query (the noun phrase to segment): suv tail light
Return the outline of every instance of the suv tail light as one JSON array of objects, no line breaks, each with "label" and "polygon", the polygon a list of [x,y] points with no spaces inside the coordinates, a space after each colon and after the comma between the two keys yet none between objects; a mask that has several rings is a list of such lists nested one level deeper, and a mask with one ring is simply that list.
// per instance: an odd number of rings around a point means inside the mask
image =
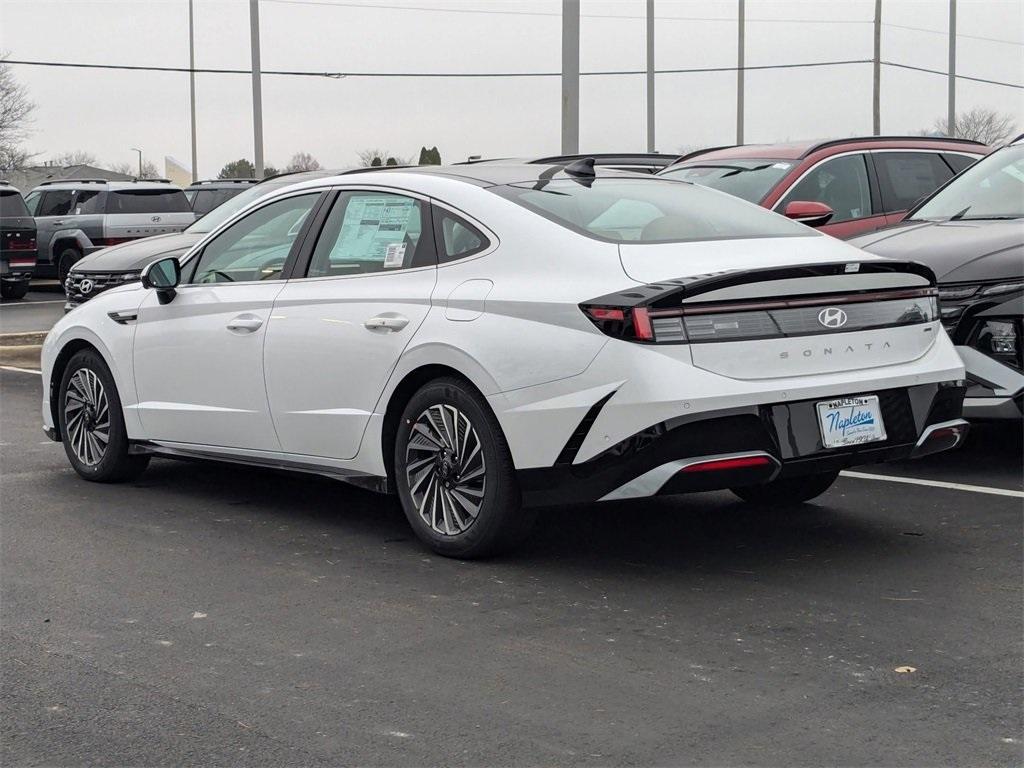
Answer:
[{"label": "suv tail light", "polygon": [[23,240],[12,238],[8,240],[7,245],[8,249],[12,251],[20,251],[35,250],[37,247],[36,239],[32,238]]}]

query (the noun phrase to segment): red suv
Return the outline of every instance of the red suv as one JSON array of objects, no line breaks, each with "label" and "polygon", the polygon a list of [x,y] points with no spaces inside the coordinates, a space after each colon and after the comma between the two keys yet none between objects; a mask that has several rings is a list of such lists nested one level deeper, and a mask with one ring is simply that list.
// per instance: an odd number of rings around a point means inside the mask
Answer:
[{"label": "red suv", "polygon": [[966,140],[923,137],[869,137],[798,143],[711,148],[689,153],[657,174],[722,190],[842,238],[866,232],[900,221],[908,210],[956,174],[992,150],[981,143]]}]

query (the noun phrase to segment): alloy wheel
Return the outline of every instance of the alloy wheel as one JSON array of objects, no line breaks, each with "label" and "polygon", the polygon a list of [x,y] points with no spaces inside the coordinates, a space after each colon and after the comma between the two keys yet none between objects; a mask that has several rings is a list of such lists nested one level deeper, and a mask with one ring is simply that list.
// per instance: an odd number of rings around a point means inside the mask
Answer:
[{"label": "alloy wheel", "polygon": [[463,533],[475,522],[483,502],[486,486],[486,464],[479,436],[467,415],[452,405],[440,404],[428,407],[414,422],[406,449],[405,468],[409,491],[418,514],[438,534],[452,536]]},{"label": "alloy wheel", "polygon": [[96,373],[88,368],[80,368],[69,378],[64,403],[64,411],[67,436],[75,455],[81,463],[87,466],[95,466],[103,459],[110,439],[110,419],[107,395],[103,385]]}]

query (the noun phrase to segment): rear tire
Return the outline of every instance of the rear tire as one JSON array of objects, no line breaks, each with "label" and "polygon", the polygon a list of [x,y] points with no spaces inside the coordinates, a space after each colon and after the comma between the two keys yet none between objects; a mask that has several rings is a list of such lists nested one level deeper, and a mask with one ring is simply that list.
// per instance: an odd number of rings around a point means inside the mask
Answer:
[{"label": "rear tire", "polygon": [[0,281],[0,297],[7,299],[16,300],[24,298],[28,291],[29,287],[29,280],[17,281]]},{"label": "rear tire", "polygon": [[764,484],[732,488],[732,492],[745,501],[758,505],[795,506],[815,498],[828,490],[838,477],[838,472],[828,472],[808,476],[773,480]]},{"label": "rear tire", "polygon": [[120,482],[136,478],[147,468],[150,456],[131,454],[120,401],[112,375],[100,355],[95,350],[87,349],[78,352],[71,358],[62,376],[57,407],[60,431],[65,451],[72,466],[82,478],[95,482]]},{"label": "rear tire", "polygon": [[528,534],[536,517],[535,511],[523,509],[511,454],[496,418],[482,397],[465,381],[453,377],[438,379],[427,384],[414,394],[402,414],[395,443],[393,461],[395,482],[404,512],[417,536],[438,554],[449,557],[472,559],[490,556],[514,547]]}]

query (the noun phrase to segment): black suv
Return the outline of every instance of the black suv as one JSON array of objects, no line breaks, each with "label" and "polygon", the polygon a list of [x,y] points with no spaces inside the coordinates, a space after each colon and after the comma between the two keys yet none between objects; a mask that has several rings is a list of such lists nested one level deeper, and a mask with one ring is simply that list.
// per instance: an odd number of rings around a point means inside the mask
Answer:
[{"label": "black suv", "polygon": [[36,225],[18,189],[5,181],[0,181],[0,296],[6,299],[22,299],[27,292],[37,261]]},{"label": "black suv", "polygon": [[258,181],[253,178],[242,178],[240,179],[214,179],[194,182],[183,190],[187,199],[197,217],[205,215],[236,195],[244,191]]},{"label": "black suv", "polygon": [[851,244],[886,257],[923,262],[933,269],[938,278],[941,318],[965,364],[970,385],[964,404],[964,415],[974,418],[1020,419],[1024,410],[1024,239],[1024,133],[1014,141],[968,168],[915,207],[900,224],[849,240]]}]

